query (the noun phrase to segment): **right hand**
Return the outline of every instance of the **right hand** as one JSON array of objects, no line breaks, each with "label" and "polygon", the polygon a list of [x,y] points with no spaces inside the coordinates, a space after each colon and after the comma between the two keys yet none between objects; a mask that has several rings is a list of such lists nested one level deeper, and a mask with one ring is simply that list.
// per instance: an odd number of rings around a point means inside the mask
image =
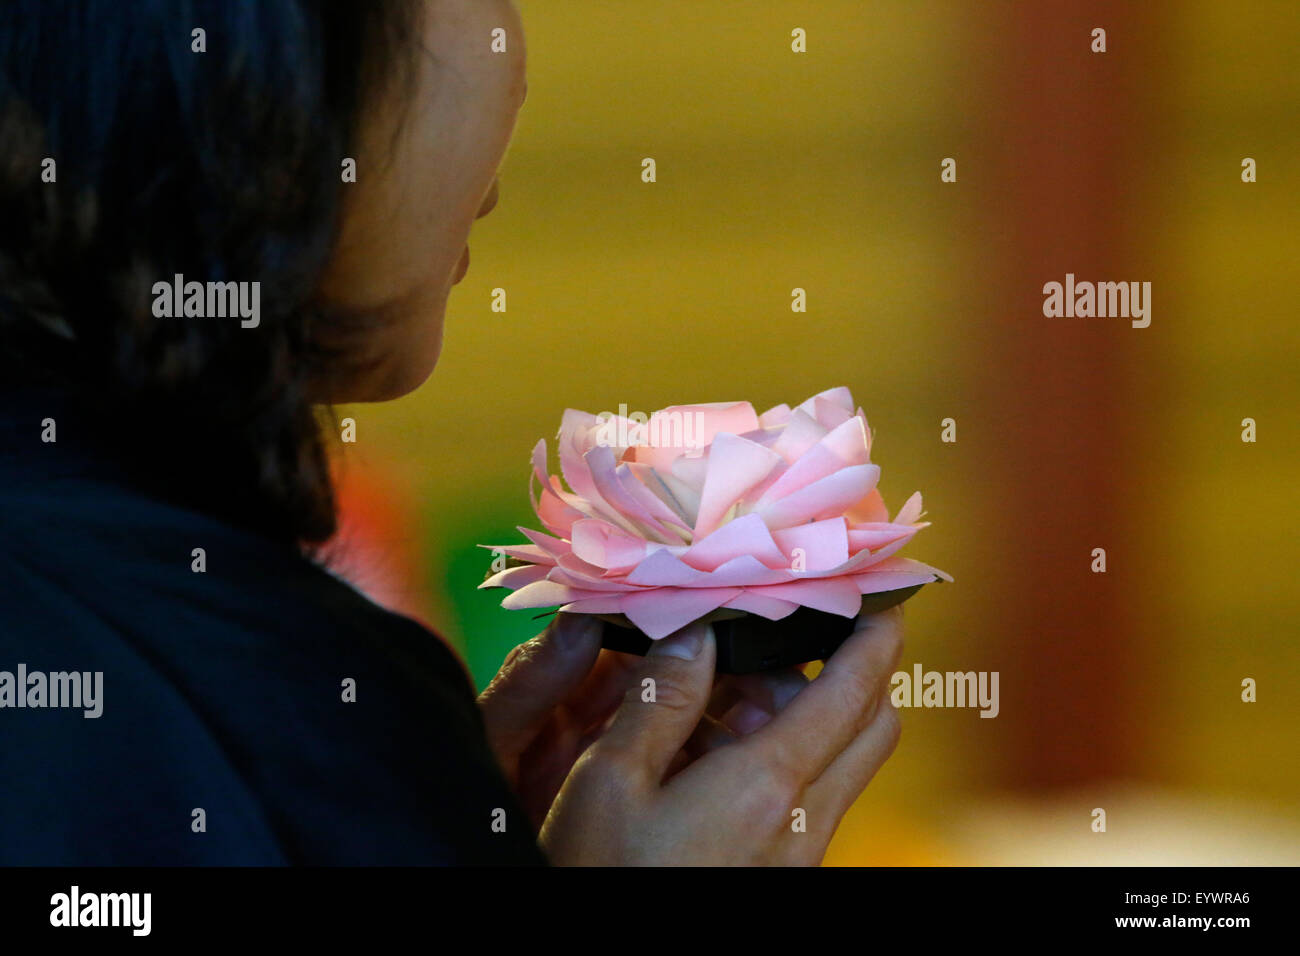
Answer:
[{"label": "right hand", "polygon": [[[901,727],[889,697],[889,679],[903,652],[901,607],[859,619],[855,630],[822,669],[782,710],[746,734],[708,716],[716,651],[711,627],[694,625],[655,644],[605,733],[587,749],[566,779],[541,829],[540,842],[553,863],[564,865],[814,865],[820,862],[843,815],[895,748]],[[654,680],[655,702],[643,702],[643,680]],[[683,750],[695,758],[684,763]],[[794,826],[801,815],[804,829]]]}]

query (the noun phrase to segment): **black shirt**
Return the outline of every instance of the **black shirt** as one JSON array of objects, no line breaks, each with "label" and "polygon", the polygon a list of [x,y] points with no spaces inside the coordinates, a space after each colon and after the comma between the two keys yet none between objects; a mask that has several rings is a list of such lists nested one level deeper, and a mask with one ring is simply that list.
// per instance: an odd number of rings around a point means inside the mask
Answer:
[{"label": "black shirt", "polygon": [[[458,659],[424,626],[379,607],[286,544],[142,490],[101,450],[112,443],[79,432],[76,416],[45,395],[0,395],[0,704],[0,776],[0,864],[77,865],[450,864],[544,863],[534,834],[489,751],[470,681]],[[52,673],[73,673],[102,676],[99,717],[85,717],[86,707],[15,707],[15,693],[50,703],[76,703],[68,680],[54,701]],[[42,419],[55,417],[57,442],[42,442]],[[194,571],[196,548],[202,548],[206,571]],[[355,682],[355,701],[345,701],[348,680]],[[22,664],[28,687],[16,686]]]}]

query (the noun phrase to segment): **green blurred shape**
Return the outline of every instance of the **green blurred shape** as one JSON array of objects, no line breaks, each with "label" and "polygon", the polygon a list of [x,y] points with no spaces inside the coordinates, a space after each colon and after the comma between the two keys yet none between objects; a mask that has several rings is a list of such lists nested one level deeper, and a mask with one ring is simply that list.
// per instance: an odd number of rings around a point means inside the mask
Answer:
[{"label": "green blurred shape", "polygon": [[440,622],[446,638],[461,647],[476,686],[481,690],[494,675],[510,649],[537,634],[544,627],[549,611],[538,620],[539,611],[506,611],[499,605],[507,592],[501,589],[477,590],[490,570],[492,552],[477,545],[528,543],[516,526],[540,527],[521,484],[517,482],[508,487],[490,487],[458,509],[441,509],[431,547],[430,588],[444,599]]}]

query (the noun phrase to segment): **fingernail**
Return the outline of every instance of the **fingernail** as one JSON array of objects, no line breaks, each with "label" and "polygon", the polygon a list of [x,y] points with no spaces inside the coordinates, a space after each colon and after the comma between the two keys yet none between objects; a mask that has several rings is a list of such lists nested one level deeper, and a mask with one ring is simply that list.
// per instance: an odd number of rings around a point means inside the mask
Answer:
[{"label": "fingernail", "polygon": [[865,629],[883,624],[892,618],[901,619],[903,612],[902,603],[888,608],[868,614],[861,614],[854,620],[854,631]]},{"label": "fingernail", "polygon": [[773,692],[773,705],[778,712],[784,709],[807,685],[806,681],[799,683],[793,682],[778,685]]},{"label": "fingernail", "polygon": [[771,720],[772,715],[760,707],[748,701],[740,701],[727,712],[722,719],[722,723],[739,735],[746,735],[755,731]]},{"label": "fingernail", "polygon": [[686,660],[693,660],[697,658],[702,649],[706,635],[712,630],[710,625],[697,621],[672,635],[655,642],[647,652],[647,656],[666,656]]}]

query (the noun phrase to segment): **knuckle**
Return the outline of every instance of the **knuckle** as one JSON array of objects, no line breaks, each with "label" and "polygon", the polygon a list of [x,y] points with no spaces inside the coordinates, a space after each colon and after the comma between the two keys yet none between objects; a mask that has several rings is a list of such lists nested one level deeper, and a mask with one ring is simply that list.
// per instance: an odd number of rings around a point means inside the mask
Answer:
[{"label": "knuckle", "polygon": [[538,663],[544,659],[547,647],[544,637],[539,636],[519,644],[509,652],[498,675],[503,679],[525,682],[538,670]]},{"label": "knuckle", "polygon": [[785,805],[799,790],[803,779],[797,760],[784,747],[769,745],[762,749],[754,763],[752,795],[763,804],[779,803]]},{"label": "knuckle", "polygon": [[511,669],[521,654],[522,654],[527,643],[517,645],[510,649],[505,658],[500,669],[501,672],[505,672]]},{"label": "knuckle", "polygon": [[631,792],[639,779],[642,769],[638,760],[624,749],[610,744],[607,740],[601,739],[592,744],[579,759],[570,773],[575,780],[598,789],[616,799]]},{"label": "knuckle", "polygon": [[838,704],[844,713],[851,714],[855,717],[855,726],[860,727],[865,725],[875,705],[879,691],[867,676],[857,669],[845,667],[837,669],[833,676],[835,692],[838,697]]},{"label": "knuckle", "polygon": [[698,706],[697,695],[691,691],[689,682],[675,668],[667,668],[646,674],[629,689],[627,700],[642,706],[647,688],[644,682],[648,678],[653,680],[653,706],[663,707],[673,711],[686,711]]},{"label": "knuckle", "polygon": [[883,725],[886,755],[893,753],[900,741],[902,730],[902,722],[896,709],[887,701],[882,703],[880,719]]},{"label": "knuckle", "polygon": [[769,779],[766,783],[759,783],[747,795],[747,799],[743,803],[743,813],[760,831],[775,831],[784,829],[788,825],[790,810],[794,806],[797,792],[781,786],[777,781]]},{"label": "knuckle", "polygon": [[880,655],[878,659],[882,662],[882,670],[890,670],[901,658],[904,646],[903,632],[900,621],[894,621],[891,626],[882,629],[877,638]]}]

